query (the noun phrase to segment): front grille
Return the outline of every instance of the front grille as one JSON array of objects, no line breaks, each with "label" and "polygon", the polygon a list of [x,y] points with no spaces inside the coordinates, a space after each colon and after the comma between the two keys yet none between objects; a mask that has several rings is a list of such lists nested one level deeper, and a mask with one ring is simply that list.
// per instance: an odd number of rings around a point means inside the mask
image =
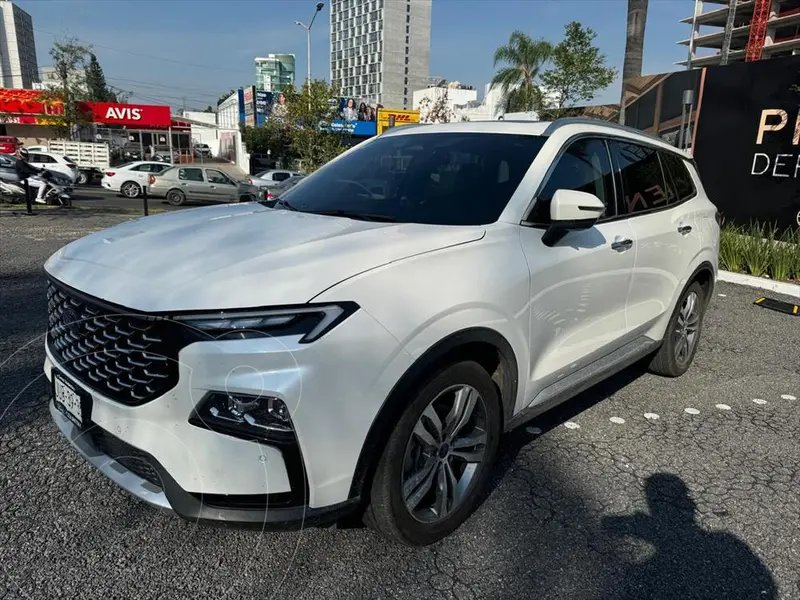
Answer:
[{"label": "front grille", "polygon": [[129,406],[141,405],[162,395],[174,387],[178,380],[178,351],[189,342],[187,330],[174,321],[125,313],[71,291],[50,281],[47,290],[49,323],[48,332],[48,346],[60,365],[83,384],[116,401]]},{"label": "front grille", "polygon": [[163,487],[160,476],[151,463],[148,455],[114,436],[97,426],[93,426],[89,433],[91,439],[97,449],[110,457],[136,475],[159,488]]}]

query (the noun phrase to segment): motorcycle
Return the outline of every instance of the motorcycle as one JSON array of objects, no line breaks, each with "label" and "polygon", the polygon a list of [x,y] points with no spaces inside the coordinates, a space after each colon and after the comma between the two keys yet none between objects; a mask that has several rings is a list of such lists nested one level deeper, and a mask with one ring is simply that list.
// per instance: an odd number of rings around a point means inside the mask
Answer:
[{"label": "motorcycle", "polygon": [[[53,205],[58,204],[66,206],[71,204],[72,181],[61,173],[47,170],[43,170],[37,175],[31,176],[29,180],[43,183],[47,188],[42,200],[36,200],[38,186],[31,186],[31,197],[33,201]],[[14,202],[25,203],[25,190],[22,182],[18,183],[0,180],[0,194]]]}]

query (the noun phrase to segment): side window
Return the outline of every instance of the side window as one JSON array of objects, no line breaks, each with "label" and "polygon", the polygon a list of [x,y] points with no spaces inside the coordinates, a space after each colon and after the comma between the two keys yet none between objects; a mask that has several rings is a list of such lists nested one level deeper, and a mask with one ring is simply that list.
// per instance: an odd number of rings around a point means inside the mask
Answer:
[{"label": "side window", "polygon": [[30,153],[29,156],[28,162],[33,163],[41,163],[45,162],[42,155],[35,153]]},{"label": "side window", "polygon": [[287,179],[291,176],[291,174],[287,172],[275,172],[277,173],[273,173],[273,177],[272,179],[279,182],[283,181]]},{"label": "side window", "polygon": [[606,204],[606,210],[602,217],[609,217],[615,214],[614,191],[612,169],[606,145],[603,140],[595,138],[587,138],[574,141],[559,159],[540,193],[528,220],[538,224],[550,224],[550,203],[555,192],[560,189],[579,191],[593,194]]},{"label": "side window", "polygon": [[141,172],[147,172],[151,169],[149,169],[149,165],[145,164],[141,164],[131,168],[130,170],[132,171]]},{"label": "side window", "polygon": [[663,167],[666,172],[667,178],[672,184],[669,188],[669,193],[668,195],[670,204],[685,201],[695,196],[697,192],[693,181],[684,160],[680,157],[670,152],[660,152]]},{"label": "side window", "polygon": [[180,180],[198,182],[204,182],[202,171],[202,169],[196,168],[179,168],[178,179]]},{"label": "side window", "polygon": [[627,142],[613,142],[614,153],[619,167],[622,182],[623,196],[618,206],[619,214],[632,215],[665,206],[668,199],[668,193],[659,157],[659,153],[654,149]]},{"label": "side window", "polygon": [[54,163],[58,162],[51,156],[47,155],[41,155],[42,159],[41,160],[42,163]]},{"label": "side window", "polygon": [[206,176],[209,183],[224,184],[231,185],[230,179],[220,172],[216,170],[208,169],[206,171]]}]

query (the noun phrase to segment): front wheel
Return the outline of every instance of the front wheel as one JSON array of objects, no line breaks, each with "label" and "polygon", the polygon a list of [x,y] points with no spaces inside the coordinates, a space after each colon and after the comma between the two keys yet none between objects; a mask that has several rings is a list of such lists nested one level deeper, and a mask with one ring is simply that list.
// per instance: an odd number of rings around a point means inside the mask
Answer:
[{"label": "front wheel", "polygon": [[457,529],[471,514],[485,489],[497,451],[501,429],[501,406],[497,388],[488,373],[477,362],[465,361],[445,368],[421,385],[392,432],[377,467],[372,483],[365,519],[369,525],[388,538],[408,545],[421,546],[434,543]]},{"label": "front wheel", "polygon": [[85,171],[80,171],[78,177],[76,184],[85,185],[91,182],[91,178],[90,174]]},{"label": "front wheel", "polygon": [[182,191],[178,190],[170,190],[167,195],[166,198],[169,203],[174,206],[179,206],[185,203],[186,199],[185,195]]},{"label": "front wheel", "polygon": [[687,371],[692,362],[697,349],[700,337],[703,316],[706,304],[705,292],[699,282],[694,282],[685,289],[678,302],[668,325],[661,347],[652,360],[649,369],[653,373],[668,377],[678,377]]}]

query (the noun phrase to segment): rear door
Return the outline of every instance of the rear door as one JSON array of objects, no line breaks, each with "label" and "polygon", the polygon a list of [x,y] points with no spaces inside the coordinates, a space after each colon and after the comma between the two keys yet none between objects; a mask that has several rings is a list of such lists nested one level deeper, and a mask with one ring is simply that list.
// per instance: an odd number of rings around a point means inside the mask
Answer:
[{"label": "rear door", "polygon": [[209,195],[209,199],[219,202],[231,203],[238,201],[238,185],[229,177],[220,171],[215,169],[205,169],[206,178],[208,183]]},{"label": "rear door", "polygon": [[[627,296],[635,262],[635,239],[629,223],[616,214],[616,192],[613,170],[606,142],[598,137],[586,137],[571,142],[557,159],[537,196],[536,202],[525,223],[531,226],[520,228],[520,239],[531,273],[531,384],[535,394],[543,388],[623,345],[627,340],[625,313]],[[542,236],[550,221],[550,202],[554,193],[560,189],[577,190],[594,194],[606,204],[606,211],[592,229],[570,232],[551,248],[542,243]]]},{"label": "rear door", "polygon": [[[688,265],[700,249],[699,236],[685,201],[679,202],[675,186],[662,165],[662,157],[671,153],[641,144],[624,141],[611,141],[612,155],[619,175],[622,191],[619,210],[627,216],[637,242],[636,259],[628,301],[627,319],[629,333],[643,334],[671,309],[674,298],[686,282]],[[682,195],[689,199],[685,189],[686,181],[682,178]],[[668,166],[672,158],[666,158]]]}]

